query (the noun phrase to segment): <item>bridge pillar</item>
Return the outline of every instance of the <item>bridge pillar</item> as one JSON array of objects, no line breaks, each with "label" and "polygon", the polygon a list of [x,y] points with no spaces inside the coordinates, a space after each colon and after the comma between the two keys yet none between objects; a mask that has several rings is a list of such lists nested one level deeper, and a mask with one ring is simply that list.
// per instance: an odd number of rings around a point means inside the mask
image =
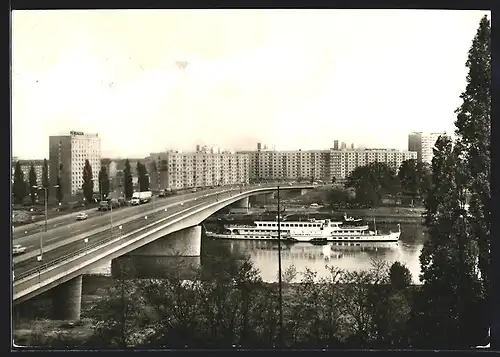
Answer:
[{"label": "bridge pillar", "polygon": [[159,278],[164,277],[172,272],[181,276],[186,279],[192,277],[194,272],[200,267],[201,243],[201,238],[202,226],[193,226],[170,234],[113,260],[111,267],[112,276],[116,277],[124,273],[126,277],[145,278]]},{"label": "bridge pillar", "polygon": [[247,197],[244,198],[236,202],[235,203],[235,207],[242,208],[248,208],[249,206],[249,198]]},{"label": "bridge pillar", "polygon": [[80,275],[68,281],[53,288],[51,294],[52,292],[53,319],[57,320],[79,320],[81,311],[82,281],[82,275]]},{"label": "bridge pillar", "polygon": [[274,199],[275,197],[275,192],[273,192],[265,194],[265,198],[268,199]]}]

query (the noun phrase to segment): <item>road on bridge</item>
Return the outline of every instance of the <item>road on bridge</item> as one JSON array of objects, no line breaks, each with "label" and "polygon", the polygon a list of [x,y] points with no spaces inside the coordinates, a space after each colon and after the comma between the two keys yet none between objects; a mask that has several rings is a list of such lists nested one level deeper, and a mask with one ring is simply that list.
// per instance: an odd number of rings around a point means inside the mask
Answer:
[{"label": "road on bridge", "polygon": [[[101,217],[87,222],[85,221],[78,223],[86,223],[77,232],[70,228],[64,228],[64,233],[57,237],[50,238],[45,242],[54,245],[59,241],[70,240],[76,233],[87,231],[100,225],[96,221],[100,222],[101,227],[104,225],[110,227],[100,232],[87,235],[83,238],[44,252],[42,263],[37,260],[37,254],[28,259],[14,263],[14,272],[16,279],[29,271],[34,270],[44,265],[80,250],[86,247],[95,245],[110,239],[113,231],[113,238],[124,235],[152,222],[151,220],[157,220],[168,217],[187,210],[192,207],[211,202],[216,199],[214,195],[210,195],[211,192],[203,191],[199,195],[191,196],[193,199],[183,204],[178,201],[184,201],[189,198],[183,196],[168,203],[171,205],[179,202],[178,204],[165,210],[164,208],[157,208],[154,212],[142,210],[143,214],[139,217],[121,224],[116,224],[121,220],[125,219],[131,215],[113,216],[114,223],[112,233],[108,215],[103,223]],[[218,191],[218,199],[229,197],[240,192],[238,188],[232,190]],[[34,243],[30,250],[36,252],[39,250],[39,246]],[[139,214],[134,211],[134,215]],[[164,207],[168,205],[161,205]]]},{"label": "road on bridge", "polygon": [[[137,214],[149,211],[153,209],[153,201],[142,205],[119,208],[112,213],[109,211],[103,213],[96,211],[90,214],[86,220],[80,221],[76,221],[76,214],[69,214],[64,221],[60,221],[56,224],[48,225],[48,233],[43,232],[44,228],[42,223],[41,227],[32,228],[25,233],[25,231],[19,232],[13,236],[13,244],[21,244],[27,248],[26,252],[39,249],[40,234],[44,235],[42,238],[44,244],[53,244],[59,240],[67,238],[72,235],[83,233],[92,229],[109,224],[111,213],[114,221],[125,219],[133,216]],[[154,206],[159,209],[173,203],[178,202],[197,197],[201,197],[208,194],[214,194],[228,189],[217,189],[204,190],[198,192],[164,198],[155,198]]]}]

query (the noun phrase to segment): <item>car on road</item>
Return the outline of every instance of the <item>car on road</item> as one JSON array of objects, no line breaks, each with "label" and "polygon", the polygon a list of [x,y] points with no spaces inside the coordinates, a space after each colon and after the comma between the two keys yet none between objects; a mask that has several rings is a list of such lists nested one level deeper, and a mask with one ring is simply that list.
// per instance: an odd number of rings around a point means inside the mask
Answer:
[{"label": "car on road", "polygon": [[24,253],[26,251],[26,247],[21,246],[23,245],[17,244],[15,245],[14,245],[12,249],[13,255],[16,255]]},{"label": "car on road", "polygon": [[89,217],[88,216],[85,212],[82,212],[78,214],[76,218],[78,220],[85,220]]}]

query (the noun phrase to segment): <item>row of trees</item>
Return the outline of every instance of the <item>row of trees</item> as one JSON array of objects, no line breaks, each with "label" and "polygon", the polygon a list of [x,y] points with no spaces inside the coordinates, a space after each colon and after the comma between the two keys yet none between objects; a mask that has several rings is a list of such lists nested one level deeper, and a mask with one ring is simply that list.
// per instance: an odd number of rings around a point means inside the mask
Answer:
[{"label": "row of trees", "polygon": [[[32,204],[35,204],[38,192],[38,180],[33,163],[31,165],[27,182],[19,161],[15,165],[12,191],[13,191],[14,202],[21,204],[27,196],[30,196]],[[84,164],[82,189],[83,195],[87,202],[92,202],[94,191],[94,181],[92,167],[87,159]],[[98,174],[100,198],[109,196],[110,186],[109,175],[105,166],[102,166]],[[124,186],[125,196],[128,200],[132,197],[133,189],[132,173],[128,158],[125,163],[124,178]],[[149,190],[149,175],[144,164],[137,162],[137,171],[140,192]],[[47,197],[50,197],[50,191],[47,160],[45,158],[42,170],[42,182],[41,187],[47,189]],[[56,186],[56,197],[59,203],[63,198],[63,189],[60,176],[58,176]]]},{"label": "row of trees", "polygon": [[[263,282],[248,257],[231,255],[227,252],[214,251],[212,255],[204,256],[203,267],[195,272],[193,280],[186,282],[174,268],[168,278],[149,280],[142,279],[134,280],[119,276],[105,293],[103,299],[92,308],[90,317],[94,320],[94,335],[82,346],[79,342],[79,347],[88,348],[226,348],[230,347],[252,348],[287,347],[291,348],[312,347],[320,348],[399,347],[407,346],[411,333],[408,326],[414,287],[410,286],[412,277],[407,268],[396,262],[391,267],[383,261],[374,260],[371,270],[352,272],[330,267],[328,277],[319,278],[315,272],[308,270],[301,276],[302,284],[293,284],[300,277],[293,266],[284,271],[283,328],[280,327],[279,293],[276,285]],[[67,340],[59,342],[65,347],[78,344]],[[59,347],[53,343],[51,347]]]},{"label": "row of trees", "polygon": [[[84,196],[89,203],[92,199],[94,190],[94,182],[93,180],[92,167],[87,159],[84,166],[82,191]],[[108,197],[110,189],[109,175],[105,166],[102,166],[98,174],[99,186],[99,193],[101,198]],[[133,183],[131,167],[129,160],[125,160],[124,176],[123,174],[124,182],[124,193],[126,199],[131,199],[133,192]],[[137,162],[137,166],[136,168],[138,177],[139,191],[147,191],[150,189],[149,184],[149,175],[146,166],[140,162]]]},{"label": "row of trees", "polygon": [[[403,195],[408,196],[413,200],[424,198],[430,188],[431,180],[431,173],[430,166],[425,163],[418,162],[414,158],[403,162],[397,172],[384,163],[376,162],[356,168],[348,177],[346,183],[346,187],[354,188],[356,193],[356,202],[364,205],[373,206],[378,205],[386,194],[394,197]],[[337,192],[343,190],[334,190],[330,200],[334,202],[340,200],[348,200],[348,194]]]},{"label": "row of trees", "polygon": [[[27,182],[25,178],[19,161],[16,162],[14,170],[14,174],[12,190],[13,198],[15,203],[22,204],[27,196],[30,197],[32,204],[36,204],[38,193],[40,187],[46,190],[47,199],[50,195],[48,172],[48,164],[46,159],[44,159],[42,170],[41,186],[38,185],[38,179],[33,162],[31,164]],[[59,176],[57,182],[56,197],[60,203],[62,201],[63,195],[62,187]],[[44,192],[41,196],[45,196]]]}]

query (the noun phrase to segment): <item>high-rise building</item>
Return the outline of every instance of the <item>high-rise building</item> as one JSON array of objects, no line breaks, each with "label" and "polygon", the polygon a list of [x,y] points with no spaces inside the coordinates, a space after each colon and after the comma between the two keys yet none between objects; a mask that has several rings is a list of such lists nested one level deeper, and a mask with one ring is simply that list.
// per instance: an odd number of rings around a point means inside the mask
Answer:
[{"label": "high-rise building", "polygon": [[[196,152],[188,152],[170,151],[159,153],[151,153],[146,160],[147,169],[151,174],[152,189],[170,189],[175,190],[182,189],[241,184],[245,184],[249,182],[249,158],[247,154],[234,153],[226,151],[222,152],[199,148]],[[156,165],[156,174],[153,168],[153,161]]]},{"label": "high-rise building", "polygon": [[[19,161],[22,172],[23,172],[25,181],[28,182],[29,180],[29,173],[31,169],[31,165],[33,164],[37,179],[37,185],[41,185],[42,183],[43,168],[44,160],[18,160],[18,163]],[[48,175],[50,175],[50,168],[48,171]],[[14,168],[16,163],[12,163]]]},{"label": "high-rise building", "polygon": [[430,164],[432,162],[433,154],[433,149],[438,138],[443,135],[448,135],[444,132],[425,133],[421,132],[413,132],[408,135],[408,150],[411,151],[417,152],[417,158],[418,162],[425,162]]},{"label": "high-rise building", "polygon": [[343,150],[347,148],[347,146],[345,142],[342,142],[341,145],[340,149]]},{"label": "high-rise building", "polygon": [[337,150],[339,149],[339,142],[338,140],[334,140],[334,148],[332,149]]},{"label": "high-rise building", "polygon": [[352,149],[356,148],[355,147],[354,143],[351,143],[350,148]]},{"label": "high-rise building", "polygon": [[49,164],[50,182],[51,186],[57,185],[57,177],[60,176],[61,184],[61,188],[65,196],[74,195],[81,192],[83,183],[83,171],[86,159],[88,160],[92,169],[92,174],[94,182],[94,191],[98,191],[99,187],[98,176],[101,163],[101,140],[97,134],[86,134],[82,132],[72,131],[68,134],[49,137]]}]

